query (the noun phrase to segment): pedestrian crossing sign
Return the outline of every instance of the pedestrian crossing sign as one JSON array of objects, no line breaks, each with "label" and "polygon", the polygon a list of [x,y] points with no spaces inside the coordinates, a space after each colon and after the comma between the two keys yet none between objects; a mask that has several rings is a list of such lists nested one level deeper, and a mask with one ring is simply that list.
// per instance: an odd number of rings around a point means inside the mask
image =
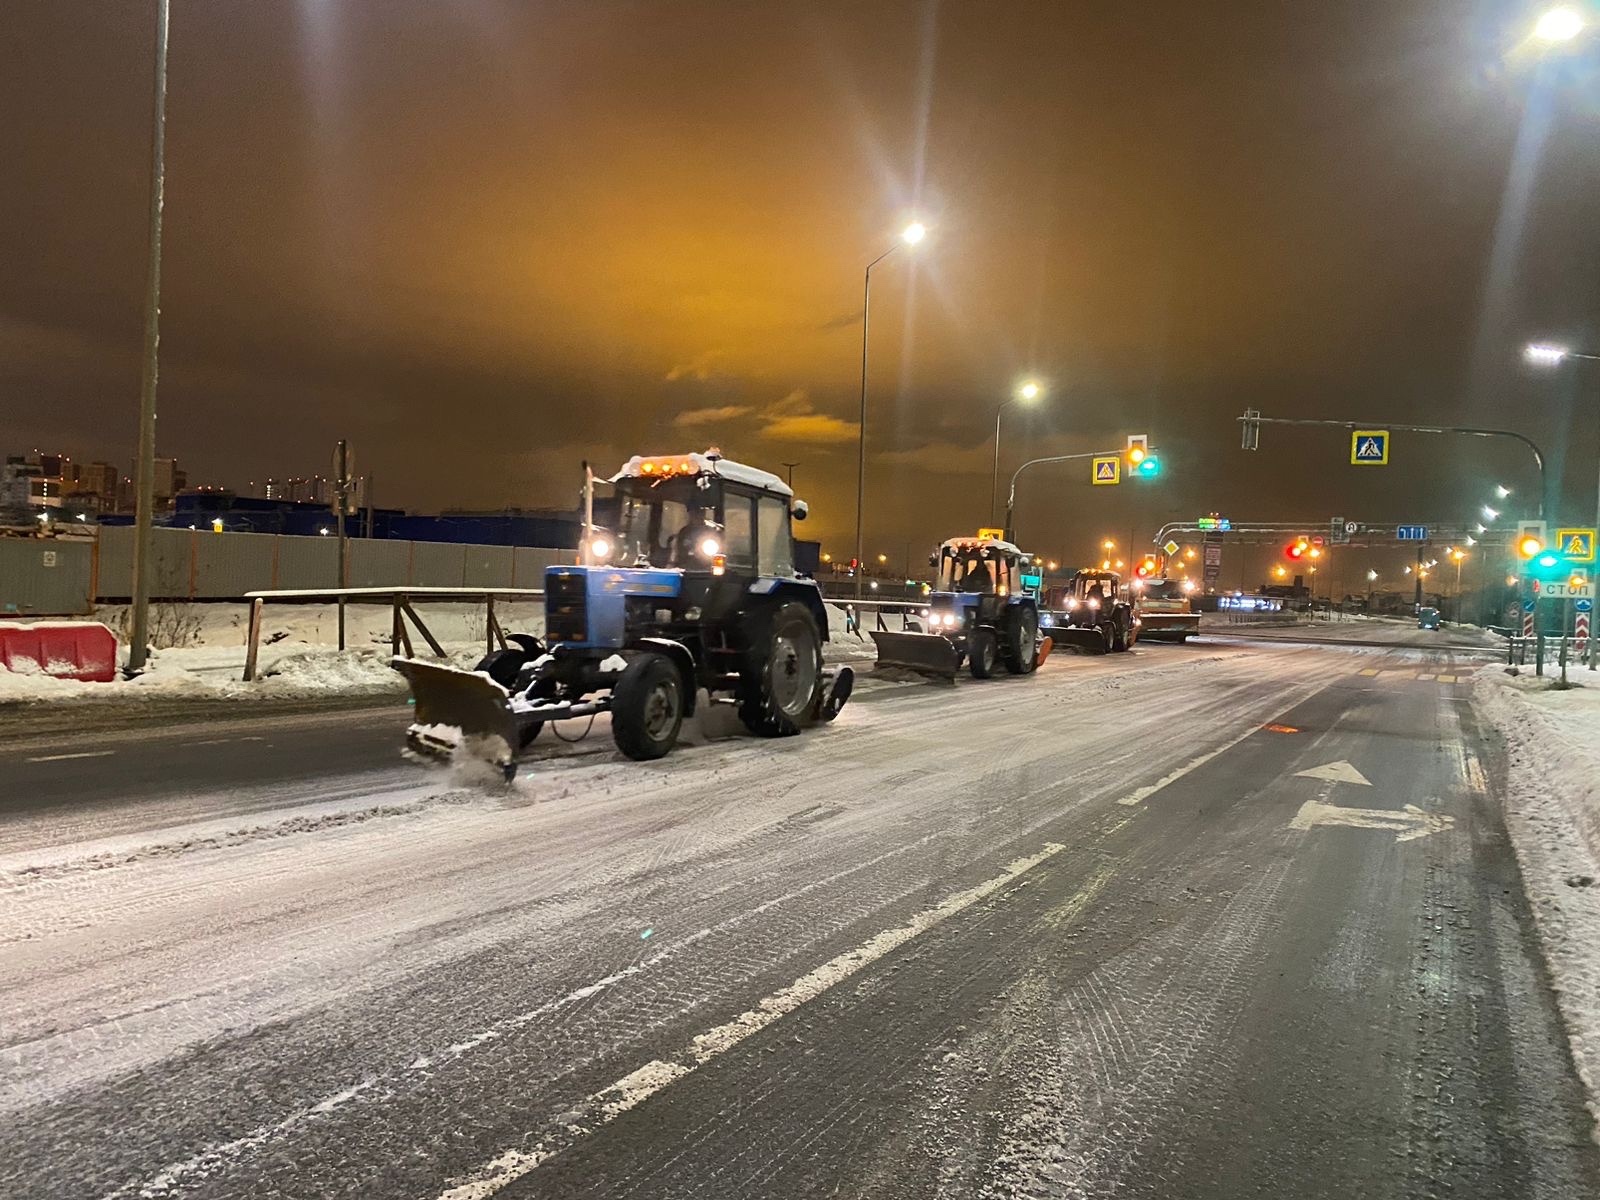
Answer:
[{"label": "pedestrian crossing sign", "polygon": [[1389,430],[1352,430],[1350,462],[1354,465],[1387,465],[1389,450]]},{"label": "pedestrian crossing sign", "polygon": [[1092,482],[1097,485],[1120,484],[1121,455],[1096,456],[1092,461]]},{"label": "pedestrian crossing sign", "polygon": [[1571,561],[1580,562],[1594,562],[1596,558],[1596,530],[1591,528],[1558,529],[1555,546],[1556,552]]}]

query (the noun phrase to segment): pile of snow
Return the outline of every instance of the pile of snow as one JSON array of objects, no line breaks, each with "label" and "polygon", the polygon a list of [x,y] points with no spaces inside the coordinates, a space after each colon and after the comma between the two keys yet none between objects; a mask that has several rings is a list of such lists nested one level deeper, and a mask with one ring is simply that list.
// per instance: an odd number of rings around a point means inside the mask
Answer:
[{"label": "pile of snow", "polygon": [[[198,603],[155,607],[151,624],[177,636],[181,644],[154,651],[145,672],[136,679],[102,683],[81,683],[40,674],[0,670],[0,704],[82,702],[129,699],[302,699],[330,695],[405,694],[405,681],[389,666],[392,610],[384,604],[350,604],[346,611],[346,651],[338,650],[338,610],[335,604],[269,604],[264,608],[257,681],[243,682],[250,605],[242,603]],[[485,613],[482,604],[420,601],[413,606],[456,665],[472,666],[486,649]],[[497,604],[496,616],[505,631],[543,633],[543,609],[538,601]],[[116,632],[128,628],[126,606],[105,606],[95,616]],[[420,655],[429,653],[425,640],[412,628],[413,646]],[[119,663],[127,660],[126,640],[119,647]]]},{"label": "pile of snow", "polygon": [[1473,697],[1481,713],[1498,727],[1506,741],[1510,775],[1505,800],[1507,825],[1518,860],[1578,1072],[1588,1092],[1590,1110],[1600,1137],[1600,673],[1570,672],[1578,686],[1558,691],[1553,678],[1522,674],[1510,677],[1503,666],[1490,666],[1479,672]]}]

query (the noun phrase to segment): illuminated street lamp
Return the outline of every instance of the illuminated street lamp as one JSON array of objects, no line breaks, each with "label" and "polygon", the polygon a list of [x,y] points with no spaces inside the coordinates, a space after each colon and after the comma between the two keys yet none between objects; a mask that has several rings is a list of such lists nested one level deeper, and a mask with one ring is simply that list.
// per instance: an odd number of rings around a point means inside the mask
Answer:
[{"label": "illuminated street lamp", "polygon": [[1029,379],[1021,383],[1015,390],[1013,397],[1001,401],[996,410],[991,497],[989,520],[990,526],[994,524],[997,498],[1001,429],[1001,420],[1006,407],[1013,402],[1027,404],[1033,404],[1043,393],[1042,385],[1035,380]]},{"label": "illuminated street lamp", "polygon": [[1512,490],[1503,485],[1497,485],[1495,490],[1497,495],[1500,499],[1505,499],[1511,496]]},{"label": "illuminated street lamp", "polygon": [[1107,538],[1102,543],[1102,548],[1107,551],[1111,551],[1116,548],[1116,544],[1114,540]]},{"label": "illuminated street lamp", "polygon": [[[866,456],[866,408],[868,377],[868,357],[870,314],[870,281],[872,268],[901,246],[914,246],[923,241],[927,233],[926,227],[920,222],[912,222],[903,229],[897,242],[868,263],[864,273],[864,284],[862,362],[858,430],[858,484],[857,491],[855,556],[858,561],[863,560],[864,485]],[[862,581],[859,572],[856,579],[856,597],[862,596]]]},{"label": "illuminated street lamp", "polygon": [[1571,41],[1584,31],[1585,23],[1582,15],[1573,7],[1562,5],[1548,9],[1540,15],[1533,28],[1532,35],[1536,41],[1549,45],[1555,45]]},{"label": "illuminated street lamp", "polygon": [[1485,519],[1491,522],[1499,518],[1499,511],[1487,505],[1483,505],[1481,510]]}]

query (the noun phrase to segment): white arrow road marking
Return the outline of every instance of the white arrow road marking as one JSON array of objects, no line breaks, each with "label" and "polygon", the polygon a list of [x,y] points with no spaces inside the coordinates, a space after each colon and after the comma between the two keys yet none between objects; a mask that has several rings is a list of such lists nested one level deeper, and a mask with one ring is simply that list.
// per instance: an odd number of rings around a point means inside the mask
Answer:
[{"label": "white arrow road marking", "polygon": [[1321,824],[1396,831],[1396,842],[1413,840],[1447,829],[1453,825],[1453,818],[1447,815],[1426,812],[1414,805],[1407,804],[1402,810],[1385,810],[1344,808],[1313,799],[1304,803],[1289,825],[1291,829],[1308,830]]},{"label": "white arrow road marking", "polygon": [[1295,773],[1298,777],[1302,777],[1369,786],[1371,782],[1365,777],[1348,761],[1341,760]]}]

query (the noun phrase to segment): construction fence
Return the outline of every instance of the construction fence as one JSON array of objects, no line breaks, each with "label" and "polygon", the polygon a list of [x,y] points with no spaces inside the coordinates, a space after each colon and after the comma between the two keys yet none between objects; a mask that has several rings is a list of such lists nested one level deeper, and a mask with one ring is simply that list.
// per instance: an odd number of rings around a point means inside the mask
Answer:
[{"label": "construction fence", "polygon": [[[239,600],[252,591],[349,587],[538,588],[548,566],[576,561],[574,550],[394,540],[350,539],[345,543],[346,569],[342,573],[336,536],[305,536],[156,528],[152,532],[151,598],[162,600]],[[47,538],[0,538],[0,616],[87,615],[97,603],[125,601],[132,595],[133,528],[105,526],[92,536]]]}]

